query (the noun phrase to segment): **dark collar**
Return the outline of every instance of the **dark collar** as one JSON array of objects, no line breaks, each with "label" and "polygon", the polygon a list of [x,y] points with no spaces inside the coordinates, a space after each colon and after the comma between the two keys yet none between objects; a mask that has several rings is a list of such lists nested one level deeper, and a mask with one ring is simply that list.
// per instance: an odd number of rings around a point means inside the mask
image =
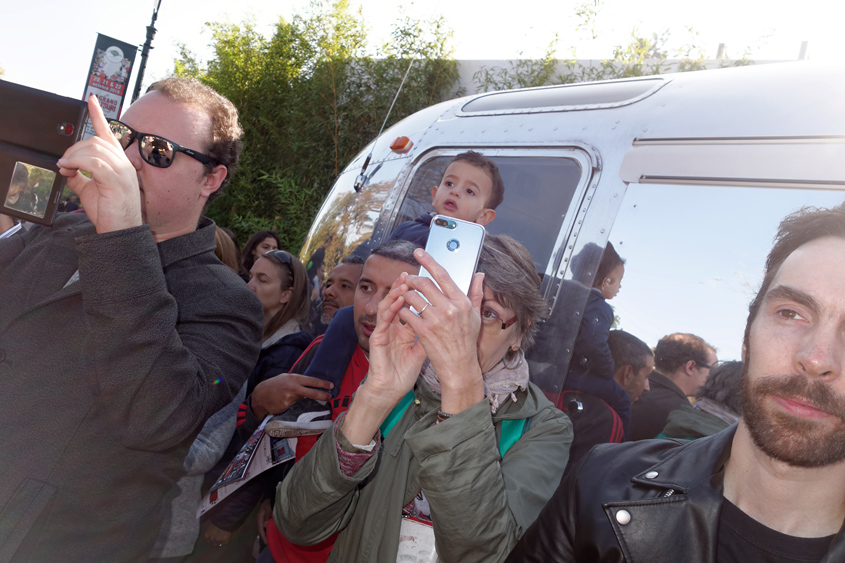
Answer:
[{"label": "dark collar", "polygon": [[[734,424],[725,430],[714,435],[688,442],[674,450],[671,455],[636,475],[632,478],[632,482],[648,486],[669,489],[686,494],[703,482],[722,472],[731,452],[732,442],[738,425]],[[704,460],[714,460],[706,464]],[[721,483],[718,492],[721,494]]]},{"label": "dark collar", "polygon": [[655,369],[649,377],[650,384],[656,384],[667,389],[667,390],[671,391],[688,402],[688,400],[684,392],[670,379]]},{"label": "dark collar", "polygon": [[205,217],[201,217],[196,230],[190,233],[169,239],[157,244],[162,262],[162,266],[165,268],[174,263],[209,251],[213,252],[216,247],[214,238],[216,226],[213,221]]}]

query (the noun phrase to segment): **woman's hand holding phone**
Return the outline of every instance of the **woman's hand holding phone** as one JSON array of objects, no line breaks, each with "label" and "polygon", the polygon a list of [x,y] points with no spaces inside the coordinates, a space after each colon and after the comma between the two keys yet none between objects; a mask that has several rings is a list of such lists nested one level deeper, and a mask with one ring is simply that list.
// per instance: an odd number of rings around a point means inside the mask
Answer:
[{"label": "woman's hand holding phone", "polygon": [[481,324],[480,311],[483,294],[483,274],[473,274],[468,296],[457,286],[448,272],[425,251],[418,249],[414,255],[420,263],[432,276],[437,285],[430,278],[419,276],[409,276],[405,281],[409,288],[418,291],[421,295],[411,292],[405,295],[405,300],[422,314],[417,315],[407,309],[399,312],[400,318],[410,326],[418,337],[440,382],[442,391],[442,411],[451,414],[456,414],[484,399],[483,381],[477,354],[477,343]]}]

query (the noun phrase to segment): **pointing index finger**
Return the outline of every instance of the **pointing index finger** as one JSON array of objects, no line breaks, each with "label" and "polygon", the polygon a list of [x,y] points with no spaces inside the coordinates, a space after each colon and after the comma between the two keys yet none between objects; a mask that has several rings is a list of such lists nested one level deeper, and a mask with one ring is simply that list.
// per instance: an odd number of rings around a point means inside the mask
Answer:
[{"label": "pointing index finger", "polygon": [[97,136],[118,146],[117,141],[112,133],[107,119],[104,114],[97,97],[91,93],[88,100],[88,110],[92,125],[96,135]]}]

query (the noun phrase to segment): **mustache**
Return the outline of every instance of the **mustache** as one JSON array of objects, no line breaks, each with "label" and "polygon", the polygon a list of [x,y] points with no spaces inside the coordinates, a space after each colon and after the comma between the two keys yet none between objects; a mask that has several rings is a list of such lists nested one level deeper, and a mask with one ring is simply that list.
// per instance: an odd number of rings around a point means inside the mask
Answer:
[{"label": "mustache", "polygon": [[343,308],[342,307],[339,302],[333,299],[324,299],[322,305],[321,304],[321,309],[326,307],[327,303],[328,304],[334,305],[337,309]]},{"label": "mustache", "polygon": [[845,396],[834,391],[830,385],[821,381],[812,381],[804,376],[795,374],[782,376],[770,376],[752,383],[751,387],[754,394],[771,394],[808,403],[815,408],[837,417],[845,422]]}]

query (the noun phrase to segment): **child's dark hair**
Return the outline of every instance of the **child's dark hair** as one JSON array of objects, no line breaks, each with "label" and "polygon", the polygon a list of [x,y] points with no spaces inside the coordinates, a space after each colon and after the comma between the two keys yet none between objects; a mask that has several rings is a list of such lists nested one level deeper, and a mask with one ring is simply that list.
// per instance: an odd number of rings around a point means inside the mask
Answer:
[{"label": "child's dark hair", "polygon": [[455,162],[464,161],[487,172],[491,179],[492,183],[492,188],[490,197],[485,206],[486,208],[495,209],[503,202],[504,196],[504,184],[497,165],[491,160],[480,153],[471,150],[466,152],[458,154],[450,161],[449,165]]}]

